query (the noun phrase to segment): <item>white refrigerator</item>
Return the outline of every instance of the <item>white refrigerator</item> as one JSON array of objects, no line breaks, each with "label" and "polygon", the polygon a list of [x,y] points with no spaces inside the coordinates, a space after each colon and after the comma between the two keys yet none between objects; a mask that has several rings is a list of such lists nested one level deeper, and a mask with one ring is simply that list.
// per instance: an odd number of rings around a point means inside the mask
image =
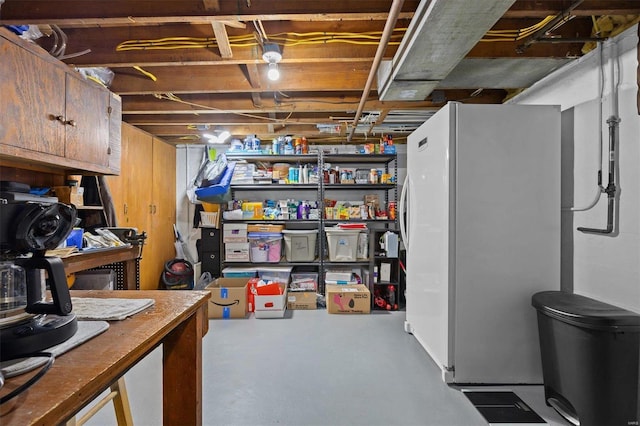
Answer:
[{"label": "white refrigerator", "polygon": [[413,334],[441,370],[444,382],[460,384],[542,384],[542,374],[535,309],[531,305],[531,296],[538,291],[560,289],[560,110],[558,106],[528,105],[481,105],[449,103],[429,119],[407,138],[407,173],[400,199],[401,234],[407,250],[406,275],[406,314],[405,331]]}]

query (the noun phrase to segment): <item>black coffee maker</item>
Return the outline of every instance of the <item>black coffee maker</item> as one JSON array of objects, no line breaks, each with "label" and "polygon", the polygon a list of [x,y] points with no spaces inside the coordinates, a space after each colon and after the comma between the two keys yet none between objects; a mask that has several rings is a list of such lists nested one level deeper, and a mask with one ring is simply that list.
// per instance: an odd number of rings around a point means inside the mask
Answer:
[{"label": "black coffee maker", "polygon": [[[56,248],[67,237],[77,222],[77,213],[74,207],[57,202],[56,198],[34,196],[27,193],[0,192],[0,361],[23,357],[56,345],[70,339],[77,332],[77,321],[74,315],[62,260],[57,257],[46,257],[45,251]],[[49,303],[43,299],[48,286],[53,300]]]}]

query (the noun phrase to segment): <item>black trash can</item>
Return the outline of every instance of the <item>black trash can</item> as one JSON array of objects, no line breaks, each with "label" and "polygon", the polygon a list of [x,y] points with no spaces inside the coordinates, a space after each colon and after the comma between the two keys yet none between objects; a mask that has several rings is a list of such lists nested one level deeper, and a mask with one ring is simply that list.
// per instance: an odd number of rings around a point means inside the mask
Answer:
[{"label": "black trash can", "polygon": [[630,311],[583,296],[557,291],[547,291],[534,294],[532,304],[537,310],[545,396],[545,402],[574,424],[578,421],[581,426],[638,425],[640,420],[639,384],[640,380],[640,315]]}]

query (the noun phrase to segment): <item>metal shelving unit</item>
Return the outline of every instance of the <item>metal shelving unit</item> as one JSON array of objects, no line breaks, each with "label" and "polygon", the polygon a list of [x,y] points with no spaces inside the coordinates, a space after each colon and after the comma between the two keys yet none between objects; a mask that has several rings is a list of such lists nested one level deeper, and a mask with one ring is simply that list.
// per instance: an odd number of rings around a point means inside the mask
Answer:
[{"label": "metal shelving unit", "polygon": [[[288,195],[294,192],[305,193],[315,191],[315,198],[318,202],[319,210],[319,218],[310,220],[291,219],[287,220],[222,220],[222,227],[227,223],[238,223],[259,224],[263,223],[284,224],[290,229],[319,229],[316,242],[318,256],[314,262],[287,262],[283,257],[279,263],[260,263],[229,261],[222,259],[222,264],[230,266],[292,266],[306,269],[317,268],[318,276],[318,291],[324,294],[324,269],[331,266],[365,266],[369,268],[371,278],[377,258],[374,253],[375,247],[374,235],[381,230],[397,230],[397,219],[369,219],[363,220],[353,219],[349,221],[333,219],[324,219],[324,203],[326,192],[343,191],[376,191],[383,196],[380,201],[386,205],[391,201],[397,202],[397,163],[395,154],[325,154],[320,152],[316,154],[292,155],[238,154],[227,153],[228,160],[243,160],[254,163],[273,163],[284,162],[294,164],[303,164],[316,163],[319,171],[323,170],[325,164],[340,165],[350,164],[383,166],[385,172],[393,176],[393,183],[379,184],[346,184],[342,183],[330,184],[324,183],[320,177],[318,184],[231,184],[231,197],[236,198],[237,193],[257,191],[286,191]],[[369,234],[369,258],[350,262],[333,262],[328,260],[328,250],[324,227],[345,222],[366,223]],[[374,284],[372,277],[367,284],[373,295]]]}]

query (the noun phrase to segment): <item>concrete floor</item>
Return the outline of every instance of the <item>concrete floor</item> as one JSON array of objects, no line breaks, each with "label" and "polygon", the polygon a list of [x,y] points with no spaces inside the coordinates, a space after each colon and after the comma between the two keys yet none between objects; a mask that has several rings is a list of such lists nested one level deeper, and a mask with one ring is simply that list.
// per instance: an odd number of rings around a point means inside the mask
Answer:
[{"label": "concrete floor", "polygon": [[[203,424],[208,425],[414,425],[462,426],[487,424],[461,391],[442,382],[439,370],[414,337],[403,331],[404,312],[375,312],[370,315],[330,315],[324,310],[311,311],[288,311],[284,319],[210,320],[210,330],[203,343]],[[126,379],[135,425],[161,425],[161,352],[157,349],[127,374]],[[545,404],[541,386],[508,386],[551,425],[564,426],[569,424]],[[115,425],[114,411],[107,406],[89,421],[88,425]]]}]

